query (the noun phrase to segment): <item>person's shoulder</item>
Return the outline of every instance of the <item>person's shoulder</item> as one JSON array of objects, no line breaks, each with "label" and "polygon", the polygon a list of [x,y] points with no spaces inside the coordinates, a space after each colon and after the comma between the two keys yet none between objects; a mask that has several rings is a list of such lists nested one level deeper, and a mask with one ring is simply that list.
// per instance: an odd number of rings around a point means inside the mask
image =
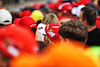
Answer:
[{"label": "person's shoulder", "polygon": [[98,28],[97,28],[94,30],[96,34],[100,34],[100,29]]},{"label": "person's shoulder", "polygon": [[100,28],[96,28],[96,31],[100,32]]},{"label": "person's shoulder", "polygon": [[89,32],[88,33],[92,35],[97,35],[95,36],[100,35],[100,29],[99,28],[95,28],[95,29]]}]

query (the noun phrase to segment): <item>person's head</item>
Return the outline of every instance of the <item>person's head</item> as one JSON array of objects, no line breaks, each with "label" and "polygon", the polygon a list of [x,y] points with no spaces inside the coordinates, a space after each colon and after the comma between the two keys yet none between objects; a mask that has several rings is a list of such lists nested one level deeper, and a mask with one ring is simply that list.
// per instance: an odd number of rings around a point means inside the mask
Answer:
[{"label": "person's head", "polygon": [[52,23],[58,23],[58,19],[56,15],[53,13],[49,13],[47,14],[46,14],[41,22],[44,24],[47,24],[45,25]]},{"label": "person's head", "polygon": [[83,8],[82,7],[81,12],[79,18],[79,20],[83,22],[87,25],[92,26],[94,26],[96,21],[97,15],[97,14],[94,8],[90,7],[91,6],[87,6]]},{"label": "person's head", "polygon": [[59,30],[59,34],[65,39],[67,38],[70,39],[82,42],[86,43],[85,42],[87,41],[88,33],[86,25],[82,22],[77,20],[72,20],[70,21],[69,21],[65,23],[61,26]]}]

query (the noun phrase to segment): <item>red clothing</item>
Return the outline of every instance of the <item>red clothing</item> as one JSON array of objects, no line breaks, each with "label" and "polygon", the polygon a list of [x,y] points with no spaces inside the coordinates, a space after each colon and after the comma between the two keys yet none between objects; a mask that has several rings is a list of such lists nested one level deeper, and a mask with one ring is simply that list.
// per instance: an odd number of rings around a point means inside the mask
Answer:
[{"label": "red clothing", "polygon": [[97,28],[100,28],[100,16],[97,16],[96,23]]}]

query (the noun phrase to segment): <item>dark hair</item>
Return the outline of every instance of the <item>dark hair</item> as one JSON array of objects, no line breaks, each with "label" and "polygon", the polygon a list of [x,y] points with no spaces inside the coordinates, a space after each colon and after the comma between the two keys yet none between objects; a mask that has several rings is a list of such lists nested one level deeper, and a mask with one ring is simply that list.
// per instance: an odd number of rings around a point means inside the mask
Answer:
[{"label": "dark hair", "polygon": [[[9,62],[11,58],[12,57],[9,57],[4,54],[0,51],[1,59],[0,59],[2,62],[6,62],[7,66],[5,67],[9,67]],[[0,65],[1,67],[3,66],[1,65]]]},{"label": "dark hair", "polygon": [[98,10],[97,4],[96,6],[94,3],[89,3],[87,4],[86,5],[86,6],[90,6],[96,10]]},{"label": "dark hair", "polygon": [[32,32],[36,33],[36,28],[34,26],[32,29],[31,27]]},{"label": "dark hair", "polygon": [[3,27],[5,25],[1,24],[0,23],[0,27]]},{"label": "dark hair", "polygon": [[98,0],[98,5],[100,8],[100,0]]},{"label": "dark hair", "polygon": [[37,27],[41,22],[41,20],[40,20],[38,21],[37,22]]},{"label": "dark hair", "polygon": [[83,10],[82,21],[86,20],[88,24],[88,25],[92,26],[95,25],[96,20],[97,16],[97,14],[94,8],[90,7],[91,6],[87,6],[81,9],[82,12]]},{"label": "dark hair", "polygon": [[42,41],[38,41],[39,47],[39,51],[42,52],[42,50],[46,47],[48,46],[43,42]]},{"label": "dark hair", "polygon": [[64,3],[68,2],[72,3],[72,0],[63,0],[62,3]]},{"label": "dark hair", "polygon": [[86,25],[82,22],[77,20],[73,20],[69,21],[65,23],[60,27],[59,32],[59,33],[64,39],[67,38],[79,41],[84,42],[86,42],[88,37],[88,33]]}]

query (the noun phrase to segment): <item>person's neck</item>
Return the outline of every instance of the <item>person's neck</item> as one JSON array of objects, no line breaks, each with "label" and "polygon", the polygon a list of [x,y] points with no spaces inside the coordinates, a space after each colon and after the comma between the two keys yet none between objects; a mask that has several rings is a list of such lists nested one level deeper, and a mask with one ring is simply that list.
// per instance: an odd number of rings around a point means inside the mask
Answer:
[{"label": "person's neck", "polygon": [[87,28],[88,32],[89,32],[95,29],[96,27],[96,25],[92,25],[94,26],[87,25]]}]

